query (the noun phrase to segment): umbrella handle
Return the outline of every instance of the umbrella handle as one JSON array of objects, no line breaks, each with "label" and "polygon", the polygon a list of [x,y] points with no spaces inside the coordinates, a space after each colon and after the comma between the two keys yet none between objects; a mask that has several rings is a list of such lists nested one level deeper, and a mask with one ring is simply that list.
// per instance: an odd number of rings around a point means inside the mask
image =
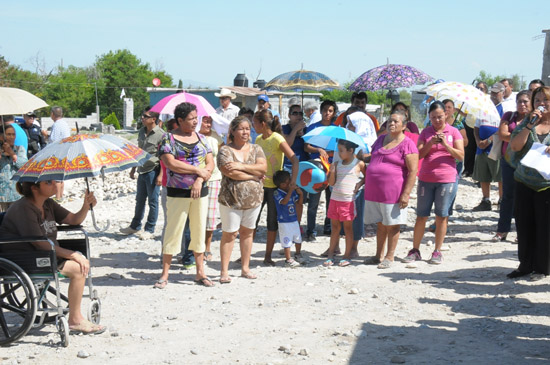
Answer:
[{"label": "umbrella handle", "polygon": [[95,229],[99,232],[103,232],[108,230],[110,226],[110,220],[107,220],[107,222],[104,228],[101,228],[97,225],[94,212],[92,208],[91,209],[91,213],[93,225]]},{"label": "umbrella handle", "polygon": [[[110,220],[107,220],[107,223],[105,227],[104,228],[100,228],[97,224],[95,217],[95,213],[94,212],[93,207],[90,203],[90,208],[92,219],[93,225],[96,230],[100,232],[103,232],[107,230],[110,226]],[[85,180],[88,193],[90,192],[90,191],[88,179],[86,176]]]}]

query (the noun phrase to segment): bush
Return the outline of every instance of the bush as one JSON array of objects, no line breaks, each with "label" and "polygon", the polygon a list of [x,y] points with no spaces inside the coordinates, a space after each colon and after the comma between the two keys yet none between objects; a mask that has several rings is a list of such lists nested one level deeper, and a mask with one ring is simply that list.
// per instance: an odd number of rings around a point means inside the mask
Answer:
[{"label": "bush", "polygon": [[104,124],[107,125],[112,125],[114,126],[116,130],[120,130],[121,128],[120,124],[114,112],[111,113],[111,114],[106,117],[103,121]]}]

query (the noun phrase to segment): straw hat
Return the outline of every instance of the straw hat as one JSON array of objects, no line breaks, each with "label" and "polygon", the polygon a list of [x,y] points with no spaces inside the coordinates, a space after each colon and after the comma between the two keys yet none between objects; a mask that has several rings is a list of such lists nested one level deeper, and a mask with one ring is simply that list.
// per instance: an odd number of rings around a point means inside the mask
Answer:
[{"label": "straw hat", "polygon": [[231,90],[224,88],[222,88],[219,93],[214,93],[215,96],[219,98],[224,97],[230,97],[232,100],[236,98],[236,94],[231,91]]}]

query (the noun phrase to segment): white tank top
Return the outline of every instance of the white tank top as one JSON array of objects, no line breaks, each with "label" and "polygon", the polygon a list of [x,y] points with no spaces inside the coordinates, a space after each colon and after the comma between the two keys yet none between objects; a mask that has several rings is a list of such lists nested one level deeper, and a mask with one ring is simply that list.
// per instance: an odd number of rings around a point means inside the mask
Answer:
[{"label": "white tank top", "polygon": [[359,162],[358,158],[354,158],[349,164],[345,165],[340,160],[337,166],[337,172],[336,181],[332,188],[332,192],[331,199],[338,201],[349,202],[354,201],[355,196],[354,192],[356,184],[361,180],[362,176],[362,172],[358,171],[353,171]]}]

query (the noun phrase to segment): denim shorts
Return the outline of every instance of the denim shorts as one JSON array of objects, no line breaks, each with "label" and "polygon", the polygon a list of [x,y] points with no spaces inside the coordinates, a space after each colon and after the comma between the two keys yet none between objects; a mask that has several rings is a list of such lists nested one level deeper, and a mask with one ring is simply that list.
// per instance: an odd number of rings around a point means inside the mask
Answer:
[{"label": "denim shorts", "polygon": [[445,183],[433,183],[421,181],[419,180],[417,188],[417,216],[422,217],[426,217],[430,216],[432,206],[435,205],[434,210],[436,216],[443,217],[449,216],[449,209],[456,195],[457,187],[457,182]]}]

